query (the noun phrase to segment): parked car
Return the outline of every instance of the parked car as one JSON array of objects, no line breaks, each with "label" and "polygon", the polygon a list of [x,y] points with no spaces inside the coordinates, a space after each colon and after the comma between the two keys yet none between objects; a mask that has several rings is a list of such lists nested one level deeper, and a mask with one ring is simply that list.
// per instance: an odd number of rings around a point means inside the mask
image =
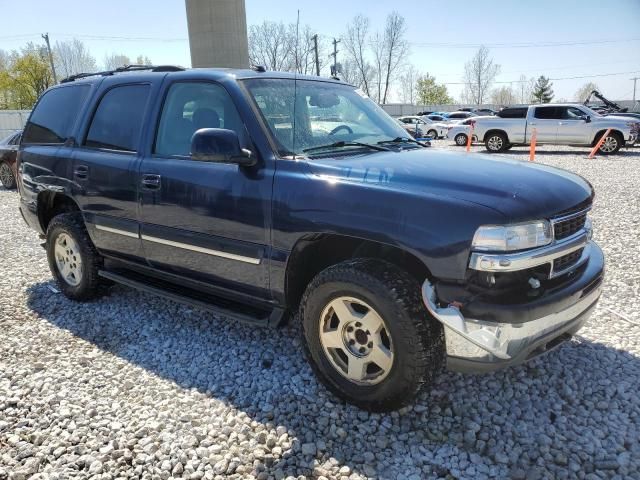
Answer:
[{"label": "parked car", "polygon": [[[610,113],[604,114],[605,116],[618,117],[624,117],[630,119],[634,121],[639,121],[640,123],[640,113],[628,112],[623,113],[617,112],[614,112]],[[636,138],[635,144],[636,144],[640,143],[640,133]]]},{"label": "parked car", "polygon": [[482,108],[480,109],[474,109],[473,112],[474,113],[479,116],[492,116],[496,114],[496,111],[486,108]]},{"label": "parked car", "polygon": [[[454,140],[455,144],[459,146],[465,146],[468,142],[468,138],[471,127],[472,122],[475,122],[475,119],[471,118],[470,119],[462,120],[448,126],[446,138]],[[474,133],[472,137],[472,142],[477,142],[478,140],[477,135]]]},{"label": "parked car", "polygon": [[447,115],[447,120],[460,120],[469,118],[474,117],[477,115],[471,112],[457,111],[456,112],[452,112]]},{"label": "parked car", "polygon": [[446,134],[446,126],[442,124],[439,124],[427,118],[415,116],[405,116],[398,118],[404,129],[414,137],[421,138],[431,137],[433,139],[444,137]]},{"label": "parked car", "polygon": [[[545,166],[435,150],[406,138],[406,132],[374,102],[339,80],[260,70],[158,68],[122,74],[125,68],[95,76],[75,76],[47,90],[36,103],[25,128],[18,156],[19,207],[27,224],[44,237],[49,267],[63,295],[84,302],[100,294],[107,280],[213,311],[227,321],[274,326],[289,318],[301,322],[304,349],[320,380],[339,396],[366,409],[385,411],[405,405],[446,365],[452,370],[482,372],[519,364],[560,344],[583,326],[603,290],[604,260],[601,249],[592,241],[589,214],[594,194],[591,184],[577,175]],[[108,320],[97,317],[85,319],[90,324]],[[342,121],[329,131],[326,122]]]},{"label": "parked car", "polygon": [[446,117],[438,114],[429,114],[431,115],[426,115],[426,119],[430,120],[434,122],[439,123],[446,122]]},{"label": "parked car", "polygon": [[640,123],[628,118],[603,116],[580,104],[544,104],[527,106],[526,117],[522,118],[516,110],[507,111],[503,110],[493,117],[475,117],[475,135],[485,143],[488,152],[502,152],[514,145],[529,145],[534,126],[537,133],[537,144],[548,144],[584,146],[594,146],[607,129],[612,128],[598,151],[604,154],[613,154],[626,145],[631,146],[636,141],[640,128]]},{"label": "parked car", "polygon": [[16,158],[19,142],[20,144],[21,131],[12,133],[12,134],[0,141],[0,183],[7,189],[14,189],[16,186]]}]

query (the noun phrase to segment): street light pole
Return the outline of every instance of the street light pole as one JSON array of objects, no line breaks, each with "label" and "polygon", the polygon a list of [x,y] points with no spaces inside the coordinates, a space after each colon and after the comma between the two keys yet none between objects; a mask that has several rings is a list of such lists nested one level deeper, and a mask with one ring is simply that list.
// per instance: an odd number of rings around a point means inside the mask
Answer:
[{"label": "street light pole", "polygon": [[59,83],[58,82],[56,73],[54,65],[53,58],[50,45],[49,37],[48,33],[46,33],[41,35],[44,40],[45,40],[47,48],[48,54],[49,59],[53,77],[55,84]]}]

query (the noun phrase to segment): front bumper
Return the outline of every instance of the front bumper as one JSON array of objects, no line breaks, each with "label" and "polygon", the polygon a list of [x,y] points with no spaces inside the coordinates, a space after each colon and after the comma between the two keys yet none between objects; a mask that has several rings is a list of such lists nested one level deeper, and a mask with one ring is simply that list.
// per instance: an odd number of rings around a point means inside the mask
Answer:
[{"label": "front bumper", "polygon": [[489,315],[479,315],[486,318],[465,317],[464,312],[489,312],[492,306],[485,302],[479,309],[472,304],[460,309],[454,306],[439,306],[435,288],[428,280],[424,282],[422,289],[423,300],[428,310],[444,326],[447,354],[447,365],[450,370],[468,372],[486,372],[522,363],[560,344],[581,328],[596,305],[602,291],[604,272],[604,259],[601,249],[593,242],[589,242],[590,254],[588,262],[573,273],[572,280],[561,288],[531,302],[531,304],[497,304],[493,306],[500,314],[501,321],[485,320]]}]

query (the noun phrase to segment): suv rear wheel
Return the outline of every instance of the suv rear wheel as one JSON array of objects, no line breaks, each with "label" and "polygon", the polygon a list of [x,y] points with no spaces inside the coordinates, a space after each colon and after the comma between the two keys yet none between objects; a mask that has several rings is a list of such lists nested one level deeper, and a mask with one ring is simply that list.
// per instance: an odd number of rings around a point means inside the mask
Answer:
[{"label": "suv rear wheel", "polygon": [[92,299],[98,296],[100,284],[98,274],[101,258],[97,252],[86,230],[81,213],[77,212],[56,215],[48,225],[46,239],[46,249],[50,269],[60,289],[68,298],[79,301]]},{"label": "suv rear wheel", "polygon": [[317,275],[308,286],[301,303],[301,316],[306,349],[312,365],[322,382],[338,396],[367,410],[384,411],[398,408],[412,401],[423,384],[428,383],[441,368],[444,358],[444,344],[442,326],[429,315],[422,303],[419,285],[413,278],[393,264],[373,259],[355,259],[328,268]]},{"label": "suv rear wheel", "polygon": [[509,144],[508,139],[505,133],[501,132],[496,132],[489,134],[486,138],[485,143],[486,149],[490,152],[498,153],[502,152],[506,150]]}]

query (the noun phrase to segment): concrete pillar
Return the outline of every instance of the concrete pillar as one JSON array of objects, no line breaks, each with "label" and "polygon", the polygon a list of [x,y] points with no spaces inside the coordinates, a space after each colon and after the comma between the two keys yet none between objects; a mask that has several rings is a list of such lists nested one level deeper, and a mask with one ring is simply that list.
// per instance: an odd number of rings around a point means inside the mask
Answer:
[{"label": "concrete pillar", "polygon": [[245,68],[249,67],[245,0],[185,0],[187,16],[192,67],[216,67]]}]

